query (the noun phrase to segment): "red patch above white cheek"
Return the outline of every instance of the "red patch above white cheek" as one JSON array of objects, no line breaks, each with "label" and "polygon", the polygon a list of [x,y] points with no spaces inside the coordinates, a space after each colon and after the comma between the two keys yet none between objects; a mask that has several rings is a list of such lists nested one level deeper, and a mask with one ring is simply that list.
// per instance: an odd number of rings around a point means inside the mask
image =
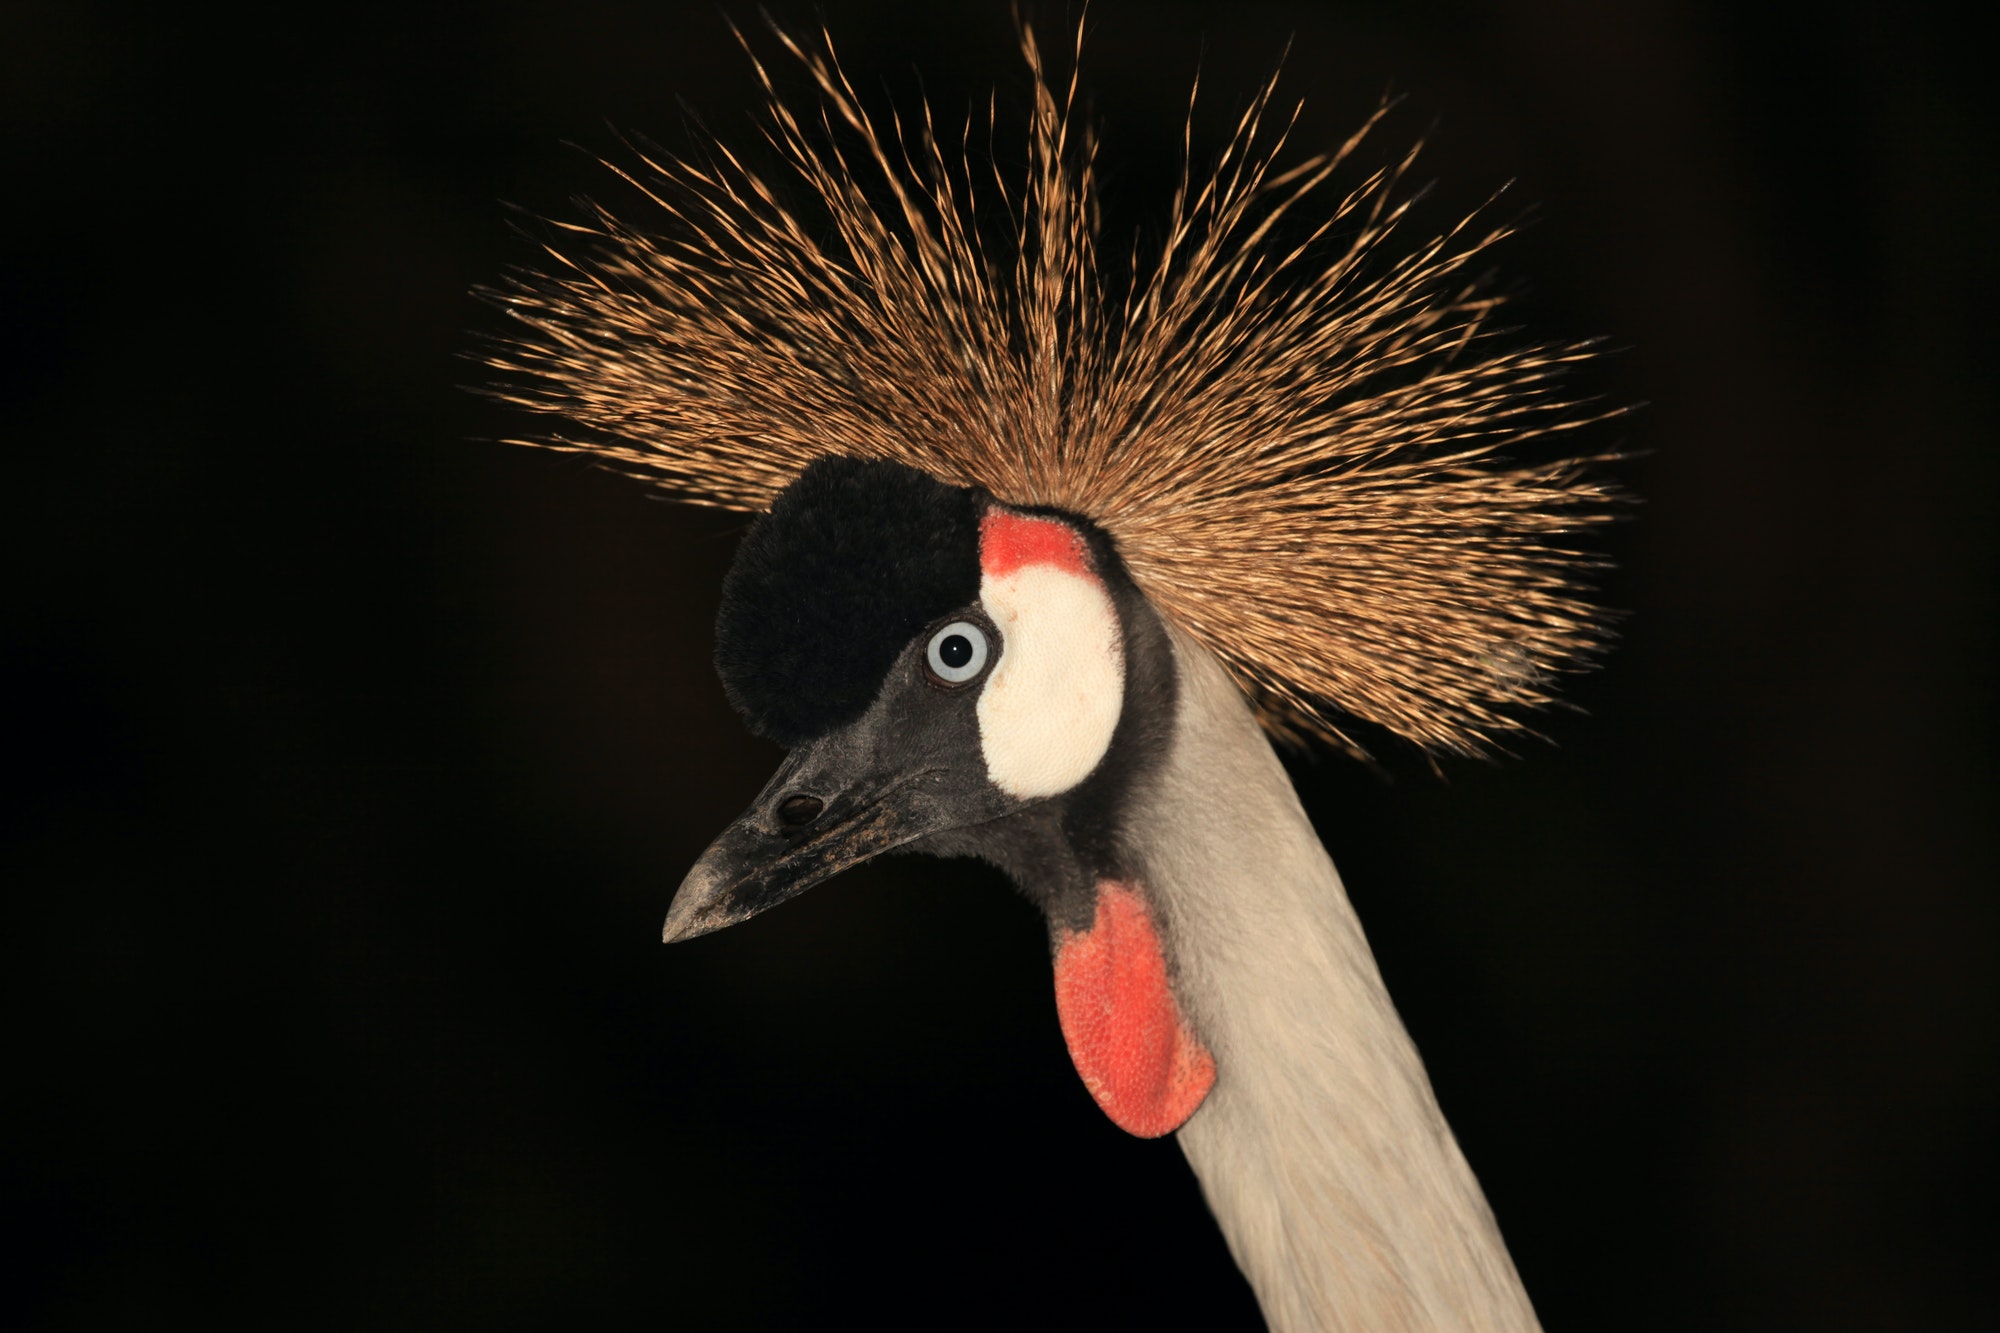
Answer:
[{"label": "red patch above white cheek", "polygon": [[1004,791],[1025,800],[1068,791],[1091,773],[1108,749],[1124,704],[1122,645],[1114,604],[1092,567],[1082,535],[1059,520],[995,511],[983,519],[981,604],[1001,632],[1001,656],[982,689],[977,708],[982,749],[989,779]]},{"label": "red patch above white cheek", "polygon": [[1056,943],[1055,978],[1060,1025],[1074,1064],[1100,1108],[1120,1127],[1139,1137],[1158,1137],[1178,1129],[1198,1109],[1216,1080],[1213,1054],[1188,1028],[1169,985],[1164,949],[1143,896],[1134,888],[1108,879],[1099,883],[1095,918],[1089,931],[1060,933]]},{"label": "red patch above white cheek", "polygon": [[1038,564],[1049,565],[1079,576],[1095,578],[1082,537],[1066,523],[1050,518],[991,510],[981,520],[981,570],[987,578],[1003,578],[1026,566]]}]

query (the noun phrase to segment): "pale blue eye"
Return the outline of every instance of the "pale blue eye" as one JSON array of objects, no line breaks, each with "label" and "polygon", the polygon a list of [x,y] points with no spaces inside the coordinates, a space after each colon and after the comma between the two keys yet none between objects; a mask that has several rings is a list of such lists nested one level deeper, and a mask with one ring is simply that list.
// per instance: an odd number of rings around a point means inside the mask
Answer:
[{"label": "pale blue eye", "polygon": [[978,676],[987,664],[989,649],[987,636],[981,628],[971,622],[957,621],[940,628],[930,639],[927,650],[928,668],[938,680],[950,684],[964,683]]}]

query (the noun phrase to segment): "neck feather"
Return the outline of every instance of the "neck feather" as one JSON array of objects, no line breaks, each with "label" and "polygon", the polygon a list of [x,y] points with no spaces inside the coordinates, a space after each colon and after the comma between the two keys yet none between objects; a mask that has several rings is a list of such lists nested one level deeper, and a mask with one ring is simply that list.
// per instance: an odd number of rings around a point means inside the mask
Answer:
[{"label": "neck feather", "polygon": [[1210,654],[1176,632],[1179,698],[1170,760],[1163,774],[1134,795],[1127,817],[1147,833],[1145,875],[1170,938],[1179,1000],[1216,1057],[1215,1089],[1178,1136],[1237,1259],[1275,1330],[1535,1330],[1539,1326],[1483,1195],[1442,1116],[1414,1046],[1396,1014],[1341,882],[1241,693]]}]

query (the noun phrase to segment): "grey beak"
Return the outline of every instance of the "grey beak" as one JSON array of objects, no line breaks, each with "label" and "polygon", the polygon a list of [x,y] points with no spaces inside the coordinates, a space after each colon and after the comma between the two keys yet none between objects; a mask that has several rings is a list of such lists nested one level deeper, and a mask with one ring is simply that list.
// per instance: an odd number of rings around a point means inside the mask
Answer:
[{"label": "grey beak", "polygon": [[[762,799],[718,837],[687,875],[676,894],[662,933],[666,943],[696,937],[742,921],[789,899],[842,870],[922,834],[900,832],[903,823],[894,808],[879,801],[858,805],[850,800],[844,816],[828,804],[812,825],[800,831],[787,826]],[[781,807],[788,794],[771,804]]]},{"label": "grey beak", "polygon": [[786,901],[841,870],[957,822],[945,809],[941,769],[886,770],[850,733],[838,732],[794,749],[750,808],[717,838],[690,871],[677,892],[662,933],[666,942],[692,938],[732,925]]}]

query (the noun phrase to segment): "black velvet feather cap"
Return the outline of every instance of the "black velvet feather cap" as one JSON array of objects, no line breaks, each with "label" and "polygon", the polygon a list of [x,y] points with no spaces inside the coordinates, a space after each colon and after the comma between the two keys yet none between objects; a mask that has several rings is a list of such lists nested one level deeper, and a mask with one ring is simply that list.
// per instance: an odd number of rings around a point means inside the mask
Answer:
[{"label": "black velvet feather cap", "polygon": [[980,584],[979,527],[984,492],[945,484],[903,464],[831,456],[811,463],[748,530],[722,586],[715,662],[727,696],[753,732],[790,748],[856,720],[874,700],[890,667],[910,640],[937,618],[976,601]]}]

